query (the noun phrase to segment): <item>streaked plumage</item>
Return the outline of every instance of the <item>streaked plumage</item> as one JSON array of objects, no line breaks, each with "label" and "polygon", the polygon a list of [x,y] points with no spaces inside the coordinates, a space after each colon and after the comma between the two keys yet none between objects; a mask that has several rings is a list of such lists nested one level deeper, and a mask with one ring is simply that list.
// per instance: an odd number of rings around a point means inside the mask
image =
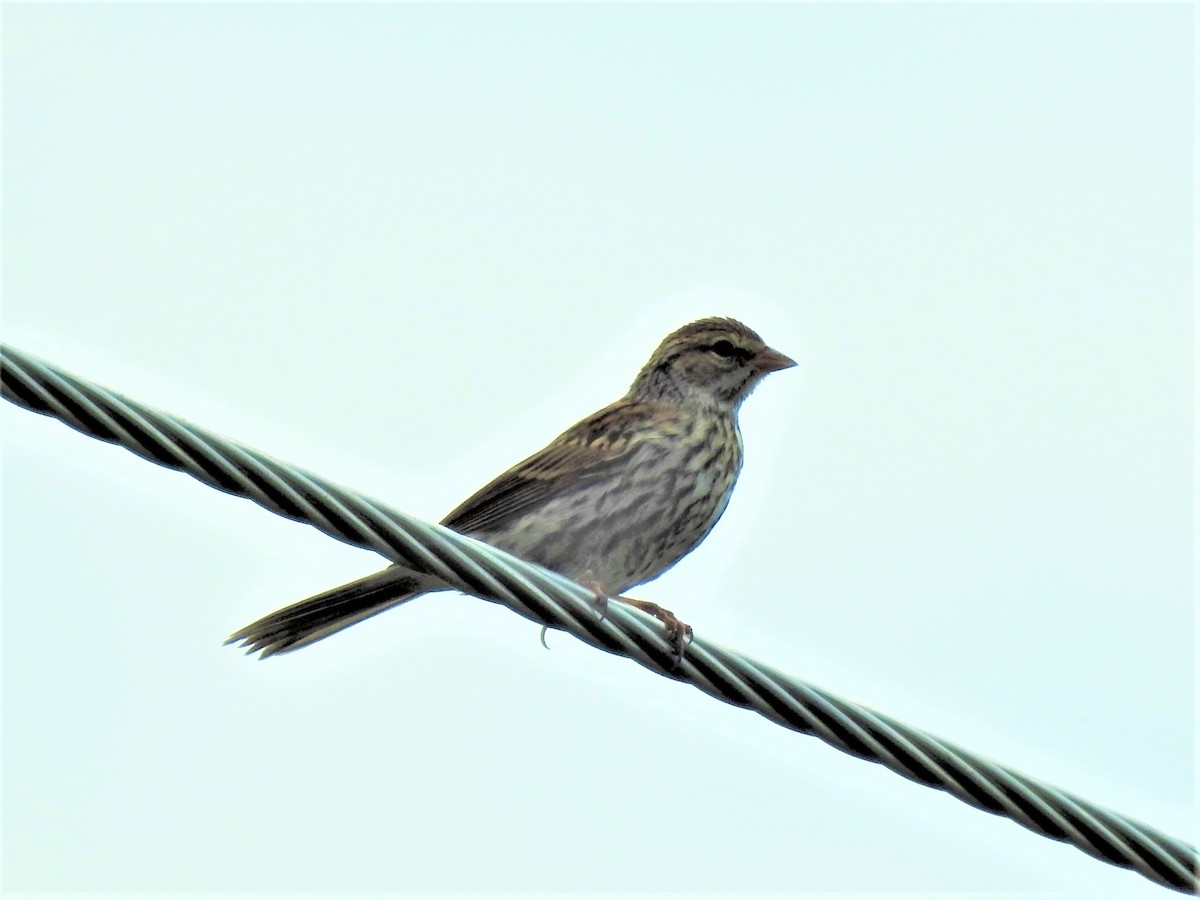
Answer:
[{"label": "streaked plumage", "polygon": [[[742,401],[765,374],[794,365],[793,361],[766,346],[755,332],[733,319],[708,318],[687,325],[666,337],[639,373],[626,396],[568,429],[551,443],[494,480],[449,514],[441,523],[596,588],[599,594],[646,608],[664,620],[679,639],[683,628],[674,616],[650,604],[619,597],[625,590],[659,576],[701,542],[723,514],[740,469],[743,454],[736,413]],[[442,581],[395,566],[272,613],[230,637],[265,656],[300,648],[418,595],[448,588]]]}]

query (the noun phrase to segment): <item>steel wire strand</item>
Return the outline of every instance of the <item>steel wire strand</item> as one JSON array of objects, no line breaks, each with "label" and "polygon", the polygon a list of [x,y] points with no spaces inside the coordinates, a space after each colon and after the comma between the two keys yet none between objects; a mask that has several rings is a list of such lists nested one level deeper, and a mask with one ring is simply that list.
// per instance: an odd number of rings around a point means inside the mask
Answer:
[{"label": "steel wire strand", "polygon": [[0,347],[0,387],[5,398],[32,411],[56,417],[82,433],[124,447],[149,460],[187,473],[216,489],[248,498],[278,515],[308,523],[336,539],[379,552],[392,561],[444,580],[448,586],[505,606],[538,623],[565,630],[593,646],[629,657],[660,674],[690,683],[713,697],[754,711],[790,729],[815,736],[842,751],[881,764],[911,780],[945,791],[976,808],[1007,817],[1038,834],[1069,843],[1103,861],[1133,870],[1155,882],[1182,892],[1197,892],[1197,853],[1191,845],[1116,813],[1104,809],[863,707],[696,637],[677,666],[662,625],[647,615],[616,603],[598,616],[593,593],[579,584],[475,540],[395,511],[366,497],[63,372],[12,347]]}]

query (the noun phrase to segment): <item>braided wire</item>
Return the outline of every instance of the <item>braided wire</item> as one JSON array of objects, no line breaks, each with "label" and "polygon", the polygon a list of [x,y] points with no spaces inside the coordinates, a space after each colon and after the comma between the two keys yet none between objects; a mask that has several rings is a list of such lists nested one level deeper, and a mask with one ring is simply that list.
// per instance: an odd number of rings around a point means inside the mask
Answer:
[{"label": "braided wire", "polygon": [[271,512],[310,524],[336,539],[375,551],[418,572],[432,574],[465,593],[504,605],[532,621],[566,631],[597,648],[628,657],[663,676],[688,682],[717,699],[752,710],[785,727],[817,737],[841,751],[878,763],[911,780],[943,790],[974,807],[1009,818],[1037,834],[1071,844],[1097,859],[1132,870],[1161,885],[1187,893],[1198,892],[1196,851],[1190,844],[997,764],[696,636],[677,665],[663,627],[651,617],[620,604],[610,604],[602,617],[597,615],[592,591],[555,573],[512,556],[489,545],[417,519],[358,494],[75,377],[11,347],[0,345],[0,388],[4,397],[17,405],[56,418],[90,436],[122,446],[148,460],[189,474],[213,488],[250,499]]}]

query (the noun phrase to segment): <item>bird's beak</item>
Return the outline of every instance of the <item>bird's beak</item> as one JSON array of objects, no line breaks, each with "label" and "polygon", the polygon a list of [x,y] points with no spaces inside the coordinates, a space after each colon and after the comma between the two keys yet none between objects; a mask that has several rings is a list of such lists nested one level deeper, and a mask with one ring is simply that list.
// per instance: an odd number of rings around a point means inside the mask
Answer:
[{"label": "bird's beak", "polygon": [[757,355],[755,362],[756,367],[764,374],[793,367],[797,365],[796,361],[785,355],[769,347]]}]

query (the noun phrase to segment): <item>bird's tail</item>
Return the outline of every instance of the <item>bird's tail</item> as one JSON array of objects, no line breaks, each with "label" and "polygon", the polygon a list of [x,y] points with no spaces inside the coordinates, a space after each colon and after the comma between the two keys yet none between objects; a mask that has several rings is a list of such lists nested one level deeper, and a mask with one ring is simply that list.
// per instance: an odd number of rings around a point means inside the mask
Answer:
[{"label": "bird's tail", "polygon": [[231,635],[225,644],[240,643],[248,653],[260,652],[262,658],[304,647],[426,592],[444,587],[444,583],[432,582],[429,578],[398,566],[394,566],[280,609],[248,625]]}]

